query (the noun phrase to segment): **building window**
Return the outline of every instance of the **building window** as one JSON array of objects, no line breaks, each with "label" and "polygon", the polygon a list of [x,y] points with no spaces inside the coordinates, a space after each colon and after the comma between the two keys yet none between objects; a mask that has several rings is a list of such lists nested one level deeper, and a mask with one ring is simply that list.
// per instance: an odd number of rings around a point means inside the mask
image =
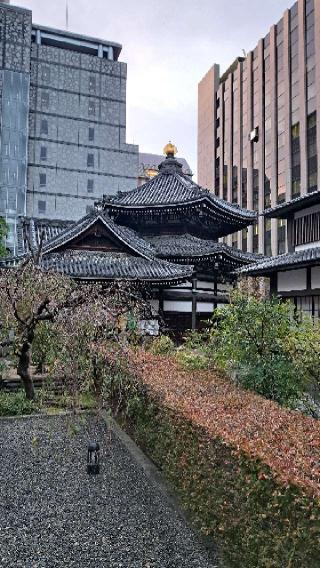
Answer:
[{"label": "building window", "polygon": [[266,209],[270,207],[271,205],[271,183],[270,178],[267,177],[267,175],[265,175],[264,192],[264,208]]},{"label": "building window", "polygon": [[308,192],[312,192],[317,190],[318,167],[317,148],[317,114],[318,113],[314,112],[307,117],[307,146],[308,168]]},{"label": "building window", "polygon": [[282,219],[278,219],[278,254],[284,254],[286,251],[286,221]]},{"label": "building window", "polygon": [[220,159],[218,156],[215,161],[215,193],[218,197],[219,196],[220,186]]},{"label": "building window", "polygon": [[48,121],[46,119],[42,119],[41,122],[41,134],[44,135],[48,135]]},{"label": "building window", "polygon": [[89,91],[91,92],[95,92],[96,88],[96,79],[95,75],[91,75],[89,78]]},{"label": "building window", "polygon": [[253,173],[253,207],[254,211],[258,211],[259,209],[259,170],[256,168],[254,168]]},{"label": "building window", "polygon": [[258,223],[255,223],[253,226],[253,251],[254,253],[258,253],[259,247],[259,228]]},{"label": "building window", "polygon": [[47,92],[42,92],[41,97],[41,104],[42,108],[48,109],[49,105],[49,93]]},{"label": "building window", "polygon": [[247,207],[247,168],[243,168],[242,171],[242,207],[245,208]]},{"label": "building window", "polygon": [[271,220],[269,219],[265,219],[265,226],[264,245],[264,249],[265,255],[270,256],[272,255],[271,244]]},{"label": "building window", "polygon": [[309,214],[294,220],[294,246],[316,242],[320,241],[320,213],[316,211],[315,213]]},{"label": "building window", "polygon": [[45,214],[46,212],[46,201],[40,200],[38,202],[38,213],[41,214]]},{"label": "building window", "polygon": [[50,69],[46,64],[42,69],[42,80],[48,82],[50,81]]},{"label": "building window", "polygon": [[301,187],[301,170],[300,139],[300,123],[298,122],[291,127],[291,150],[292,172],[292,197],[295,198],[300,195]]},{"label": "building window", "polygon": [[89,116],[94,116],[95,114],[95,102],[91,100],[90,100],[88,104],[88,112]]},{"label": "building window", "polygon": [[228,199],[228,167],[229,166],[225,165],[223,167],[223,199],[226,200]]},{"label": "building window", "polygon": [[246,227],[242,232],[242,250],[245,252],[247,252],[247,248],[248,234],[248,230]]},{"label": "building window", "polygon": [[93,193],[94,191],[94,180],[92,179],[88,179],[87,182],[87,192],[89,193]]},{"label": "building window", "polygon": [[232,201],[233,203],[237,203],[238,201],[238,170],[237,166],[233,166],[232,171]]},{"label": "building window", "polygon": [[42,161],[46,161],[47,159],[47,148],[46,146],[42,146],[40,150],[40,160]]},{"label": "building window", "polygon": [[88,138],[90,142],[93,142],[95,139],[95,129],[93,127],[89,127],[88,134]]},{"label": "building window", "polygon": [[39,179],[40,187],[46,187],[46,174],[44,173],[40,173],[39,175]]},{"label": "building window", "polygon": [[87,167],[94,167],[94,154],[90,153],[87,156]]}]

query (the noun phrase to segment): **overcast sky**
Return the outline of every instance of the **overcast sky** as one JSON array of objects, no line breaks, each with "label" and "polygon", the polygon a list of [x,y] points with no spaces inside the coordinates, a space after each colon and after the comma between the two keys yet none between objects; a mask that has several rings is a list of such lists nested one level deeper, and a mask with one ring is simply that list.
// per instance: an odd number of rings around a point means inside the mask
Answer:
[{"label": "overcast sky", "polygon": [[[236,56],[241,55],[243,49],[247,51],[254,48],[259,38],[265,36],[271,25],[280,19],[285,9],[294,4],[291,0],[167,0],[69,0],[69,30],[121,43],[123,47],[120,59],[128,64],[127,101],[127,141],[139,144],[141,151],[159,153],[170,138],[175,143],[181,156],[186,158],[196,172],[197,123],[197,84],[213,63],[220,63],[222,70],[226,69]],[[33,12],[33,22],[65,29],[66,0],[11,0],[11,3],[30,8]]]}]

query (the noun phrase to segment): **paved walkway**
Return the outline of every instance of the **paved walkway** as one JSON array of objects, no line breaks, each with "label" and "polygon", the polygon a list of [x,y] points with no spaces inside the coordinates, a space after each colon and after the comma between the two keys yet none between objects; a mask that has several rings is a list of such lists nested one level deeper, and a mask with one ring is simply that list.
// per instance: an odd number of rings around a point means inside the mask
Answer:
[{"label": "paved walkway", "polygon": [[[179,515],[171,506],[155,482],[146,475],[139,464],[114,433],[111,442],[105,424],[93,418],[75,423],[68,417],[0,420],[0,565],[6,568],[73,568],[109,567],[115,568],[213,568],[216,564],[211,562],[193,534]],[[86,450],[88,440],[99,440],[103,451],[101,475],[90,478],[86,473]]]}]

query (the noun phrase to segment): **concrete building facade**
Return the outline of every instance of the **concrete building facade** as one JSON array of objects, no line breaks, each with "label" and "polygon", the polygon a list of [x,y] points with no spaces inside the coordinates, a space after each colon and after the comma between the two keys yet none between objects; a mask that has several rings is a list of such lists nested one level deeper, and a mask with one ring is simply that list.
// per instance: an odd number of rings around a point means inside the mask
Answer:
[{"label": "concrete building facade", "polygon": [[0,90],[1,118],[0,141],[1,146],[0,165],[0,215],[6,219],[9,227],[8,248],[15,250],[17,220],[19,216],[52,219],[75,220],[84,215],[103,194],[114,194],[120,189],[125,191],[135,186],[138,173],[138,146],[126,144],[126,64],[118,61],[121,50],[121,45],[33,24],[31,11],[0,2]]},{"label": "concrete building facade", "polygon": [[[244,57],[238,57],[221,77],[218,64],[212,67],[199,84],[198,117],[198,168],[199,182],[224,199],[261,213],[265,209],[317,189],[318,185],[318,149],[320,145],[320,3],[316,0],[298,0],[270,30],[254,49]],[[275,255],[285,252],[287,248],[285,220],[260,217],[254,226],[227,238],[227,243],[248,251]]]}]

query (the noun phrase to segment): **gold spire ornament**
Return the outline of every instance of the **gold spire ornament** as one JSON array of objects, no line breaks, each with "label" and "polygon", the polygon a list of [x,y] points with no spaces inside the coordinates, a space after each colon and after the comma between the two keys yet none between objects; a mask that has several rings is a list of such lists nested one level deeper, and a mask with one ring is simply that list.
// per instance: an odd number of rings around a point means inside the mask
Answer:
[{"label": "gold spire ornament", "polygon": [[169,141],[169,143],[164,147],[163,152],[167,157],[171,156],[175,156],[176,155],[178,151],[176,146]]}]

